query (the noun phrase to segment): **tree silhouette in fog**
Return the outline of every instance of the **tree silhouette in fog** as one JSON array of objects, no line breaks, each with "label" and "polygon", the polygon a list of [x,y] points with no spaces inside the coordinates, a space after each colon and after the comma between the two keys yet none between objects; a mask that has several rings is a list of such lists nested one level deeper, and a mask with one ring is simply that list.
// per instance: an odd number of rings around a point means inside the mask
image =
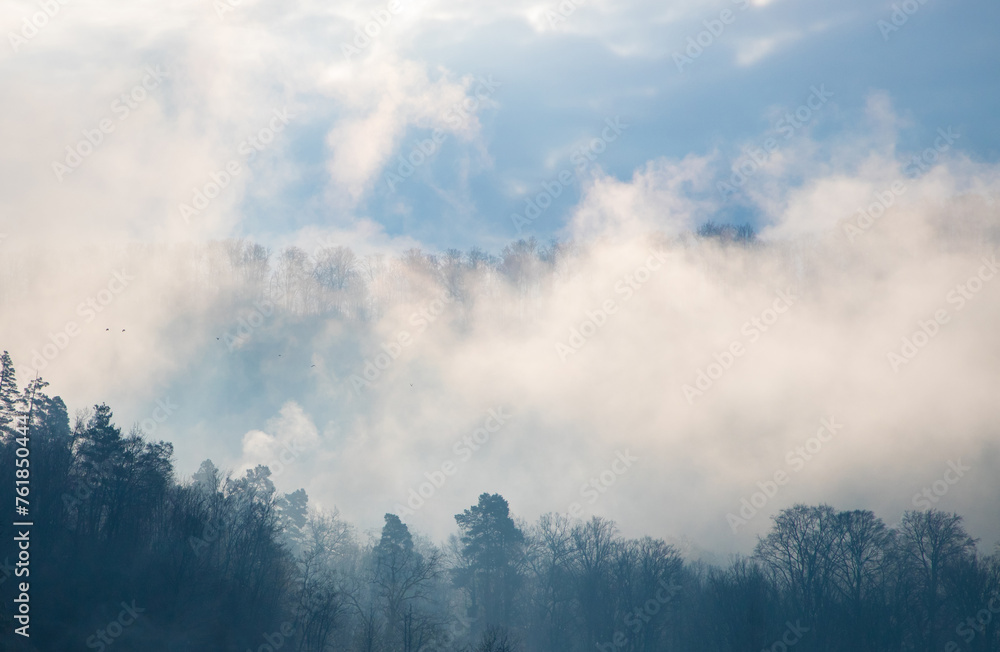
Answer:
[{"label": "tree silhouette in fog", "polygon": [[[1000,651],[1000,554],[981,555],[958,515],[934,510],[906,512],[897,527],[889,527],[870,510],[838,511],[830,505],[796,505],[780,511],[750,557],[736,557],[722,568],[687,559],[660,538],[624,538],[610,518],[575,519],[546,513],[533,524],[519,524],[502,495],[486,493],[456,517],[457,533],[442,547],[416,534],[395,514],[386,514],[381,532],[365,536],[334,513],[311,509],[305,491],[277,492],[265,465],[234,477],[206,459],[189,481],[175,477],[170,443],[149,440],[138,428],[123,434],[108,405],[97,405],[71,423],[62,399],[47,396],[41,378],[19,390],[9,355],[0,355],[0,480],[8,493],[14,485],[15,437],[21,424],[28,423],[31,442],[33,536],[31,648],[11,636],[16,579],[6,562],[0,576],[2,649],[49,650],[100,649],[96,636],[127,603],[142,611],[108,648],[113,652],[255,651],[342,652],[646,652],[663,651],[736,652],[792,649],[803,652]],[[2,559],[16,555],[7,536]]]}]

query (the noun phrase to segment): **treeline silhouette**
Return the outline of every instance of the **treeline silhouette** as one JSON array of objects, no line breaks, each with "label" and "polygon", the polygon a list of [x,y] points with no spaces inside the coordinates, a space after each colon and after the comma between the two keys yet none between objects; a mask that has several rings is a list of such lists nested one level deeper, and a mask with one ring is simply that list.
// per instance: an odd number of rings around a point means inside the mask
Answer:
[{"label": "treeline silhouette", "polygon": [[[317,242],[308,247],[288,246],[276,251],[261,244],[240,238],[215,241],[202,246],[153,244],[132,244],[120,250],[90,252],[95,256],[115,261],[132,273],[146,268],[153,260],[160,271],[166,270],[190,292],[206,299],[219,314],[230,315],[252,310],[264,300],[292,317],[319,316],[363,323],[377,320],[399,303],[426,299],[427,295],[446,292],[468,309],[482,302],[493,320],[521,320],[555,283],[579,274],[577,254],[582,250],[572,242],[552,241],[545,245],[531,237],[507,243],[496,255],[477,247],[464,251],[452,248],[442,252],[428,252],[413,248],[396,255],[355,253],[351,248],[328,241]],[[678,235],[650,234],[648,246],[697,251],[703,245],[758,245],[752,226],[708,222],[695,231]],[[14,304],[19,299],[28,299],[39,289],[27,280],[35,270],[60,261],[44,259],[44,252],[31,252],[31,256],[8,255],[8,264],[0,269],[0,304]],[[701,262],[709,269],[718,266],[708,257]],[[511,301],[488,301],[502,295]]]},{"label": "treeline silhouette", "polygon": [[[510,291],[517,299],[516,314],[523,318],[524,304],[536,298],[556,281],[575,275],[574,256],[580,250],[571,242],[552,241],[543,246],[533,236],[506,244],[496,256],[475,246],[466,252],[454,248],[435,254],[411,248],[397,257],[378,254],[358,256],[348,247],[321,242],[308,250],[293,245],[275,253],[262,245],[238,238],[216,243],[204,253],[198,266],[201,284],[236,290],[228,295],[236,301],[265,297],[291,314],[334,315],[361,321],[377,319],[392,305],[420,296],[427,287],[441,289],[465,304],[474,304],[476,299],[496,296],[502,289]],[[752,225],[721,224],[709,221],[695,231],[671,237],[652,233],[648,238],[650,247],[694,248],[703,243],[749,246],[758,244]]]},{"label": "treeline silhouette", "polygon": [[[440,545],[415,535],[397,515],[386,514],[380,536],[370,540],[334,514],[309,510],[304,490],[283,494],[275,490],[266,467],[258,466],[239,477],[223,474],[208,460],[189,481],[179,482],[172,467],[172,445],[147,440],[137,428],[123,434],[107,405],[99,405],[71,423],[63,400],[45,395],[46,383],[38,378],[19,390],[9,355],[0,356],[0,467],[8,517],[3,522],[0,624],[4,648],[56,652],[87,649],[154,652],[219,651],[495,652],[656,651],[1000,651],[1000,554],[981,555],[956,514],[910,510],[891,528],[869,511],[836,511],[833,507],[797,505],[779,513],[751,556],[733,558],[725,568],[688,560],[675,547],[655,538],[625,539],[610,520],[598,517],[580,523],[552,513],[529,525],[516,518],[501,495],[484,493],[456,518],[456,534]],[[11,574],[14,472],[20,417],[27,421],[30,443],[32,539],[30,579]],[[31,639],[12,635],[16,584],[31,579]]]}]

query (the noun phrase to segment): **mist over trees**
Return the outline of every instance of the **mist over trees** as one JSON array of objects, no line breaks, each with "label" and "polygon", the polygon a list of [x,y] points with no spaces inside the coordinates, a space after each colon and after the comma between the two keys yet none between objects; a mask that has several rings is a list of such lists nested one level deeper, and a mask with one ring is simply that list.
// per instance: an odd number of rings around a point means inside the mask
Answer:
[{"label": "mist over trees", "polygon": [[[240,237],[201,245],[131,244],[122,248],[90,251],[91,255],[114,260],[131,272],[147,268],[152,260],[165,269],[193,296],[209,303],[220,316],[259,309],[262,303],[290,317],[322,316],[353,322],[378,321],[392,306],[445,292],[467,311],[490,309],[489,317],[506,322],[525,319],[534,301],[539,301],[554,284],[580,273],[582,248],[571,242],[552,241],[544,245],[532,237],[509,242],[496,255],[475,247],[464,252],[453,248],[440,253],[411,249],[392,256],[381,253],[362,255],[345,246],[321,241],[309,247],[287,246],[277,251]],[[704,253],[707,247],[758,245],[752,226],[706,223],[695,231],[673,236],[653,234],[648,237],[649,247]],[[43,264],[57,266],[58,258],[48,259],[49,251],[8,251],[4,266],[0,270],[0,300],[9,303],[39,290],[29,279],[28,270]],[[511,301],[489,301],[503,295]],[[706,258],[706,268],[714,264]]]},{"label": "mist over trees", "polygon": [[720,567],[685,558],[680,550],[657,538],[625,538],[610,519],[573,520],[552,512],[529,524],[518,518],[502,495],[485,493],[455,518],[456,531],[447,542],[432,542],[412,531],[396,514],[386,514],[381,532],[368,537],[333,513],[310,509],[305,491],[277,492],[264,465],[235,478],[206,460],[189,480],[176,477],[170,443],[149,440],[137,427],[124,433],[105,404],[70,419],[63,400],[45,395],[46,382],[37,378],[20,390],[9,355],[0,357],[0,463],[5,487],[13,487],[18,419],[27,420],[31,445],[33,535],[31,575],[23,580],[12,575],[9,519],[4,522],[1,626],[7,641],[14,626],[12,603],[18,580],[32,584],[32,638],[4,649],[53,650],[90,649],[162,651],[251,650],[402,652],[458,651],[495,652],[655,651],[836,650],[909,651],[1000,650],[1000,554],[982,555],[956,515],[934,510],[908,512],[892,527],[868,510],[838,511],[829,505],[796,505],[780,512],[752,554]]}]

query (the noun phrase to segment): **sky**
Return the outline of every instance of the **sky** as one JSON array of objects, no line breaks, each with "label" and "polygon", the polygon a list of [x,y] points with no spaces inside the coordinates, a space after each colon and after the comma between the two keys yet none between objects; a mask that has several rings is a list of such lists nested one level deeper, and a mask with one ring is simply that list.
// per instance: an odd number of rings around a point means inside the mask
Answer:
[{"label": "sky", "polygon": [[[581,503],[585,513],[611,516],[629,533],[687,539],[701,551],[746,552],[777,509],[801,501],[875,510],[892,524],[922,489],[949,475],[932,505],[967,514],[970,530],[988,546],[996,542],[998,362],[995,326],[1000,304],[990,261],[996,251],[999,141],[996,3],[727,1],[721,2],[547,2],[175,0],[169,3],[66,0],[9,1],[0,8],[0,101],[0,343],[24,370],[74,320],[80,331],[40,372],[75,410],[106,400],[125,425],[170,412],[151,435],[174,441],[179,474],[190,475],[204,457],[233,470],[276,457],[285,443],[304,449],[274,480],[283,491],[305,486],[313,502],[371,528],[448,461],[458,470],[407,520],[439,540],[455,529],[452,517],[483,491],[501,491],[525,519]],[[569,274],[530,303],[530,318],[498,319],[517,298],[505,287],[471,313],[450,306],[417,337],[411,317],[440,300],[439,288],[425,287],[367,326],[275,315],[235,352],[212,346],[250,313],[227,313],[213,288],[200,283],[199,252],[228,237],[313,251],[319,242],[349,246],[361,256],[480,247],[495,254],[514,239],[576,243]],[[762,244],[757,248],[649,244],[651,232],[678,238],[708,221],[753,224]],[[349,379],[403,330],[415,337],[377,385],[359,392]],[[732,527],[739,508],[782,470],[790,477],[746,523]],[[701,395],[684,390],[735,343],[746,348]],[[785,454],[824,428],[822,418],[845,424],[813,459]],[[615,309],[579,350],[567,342],[608,300]],[[942,312],[945,317],[911,360],[902,341]],[[477,450],[456,443],[488,421],[497,431]],[[602,474],[613,481],[592,503],[580,485]],[[79,306],[102,291],[114,300],[99,315]],[[649,277],[626,298],[617,283],[637,274]],[[770,333],[746,323],[776,317]],[[276,365],[279,350],[302,369]]]}]

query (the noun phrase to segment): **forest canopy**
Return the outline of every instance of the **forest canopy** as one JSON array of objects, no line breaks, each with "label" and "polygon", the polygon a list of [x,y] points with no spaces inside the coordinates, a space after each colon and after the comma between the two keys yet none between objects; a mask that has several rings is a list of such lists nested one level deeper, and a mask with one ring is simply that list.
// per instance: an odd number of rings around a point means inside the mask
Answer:
[{"label": "forest canopy", "polygon": [[[14,486],[15,439],[29,433],[31,470],[38,481],[32,492],[35,526],[31,565],[33,649],[300,651],[516,651],[789,650],[996,650],[1000,644],[1000,554],[982,555],[957,514],[930,509],[909,511],[892,528],[868,510],[839,511],[828,505],[795,505],[780,512],[752,555],[735,557],[725,566],[706,564],[658,538],[625,538],[611,519],[598,516],[583,521],[550,512],[531,524],[518,518],[502,495],[486,492],[455,518],[456,530],[448,541],[434,542],[414,532],[395,514],[385,514],[381,532],[365,535],[333,513],[310,508],[305,491],[277,492],[265,465],[235,477],[206,460],[190,479],[176,478],[170,443],[151,440],[137,427],[126,433],[115,424],[111,407],[101,404],[70,422],[63,399],[46,395],[47,382],[37,378],[20,389],[8,353],[0,359],[0,450],[5,486]],[[18,582],[6,560],[0,582],[4,598],[0,621],[7,632],[16,626],[12,607]],[[3,555],[14,555],[8,540]]]}]

